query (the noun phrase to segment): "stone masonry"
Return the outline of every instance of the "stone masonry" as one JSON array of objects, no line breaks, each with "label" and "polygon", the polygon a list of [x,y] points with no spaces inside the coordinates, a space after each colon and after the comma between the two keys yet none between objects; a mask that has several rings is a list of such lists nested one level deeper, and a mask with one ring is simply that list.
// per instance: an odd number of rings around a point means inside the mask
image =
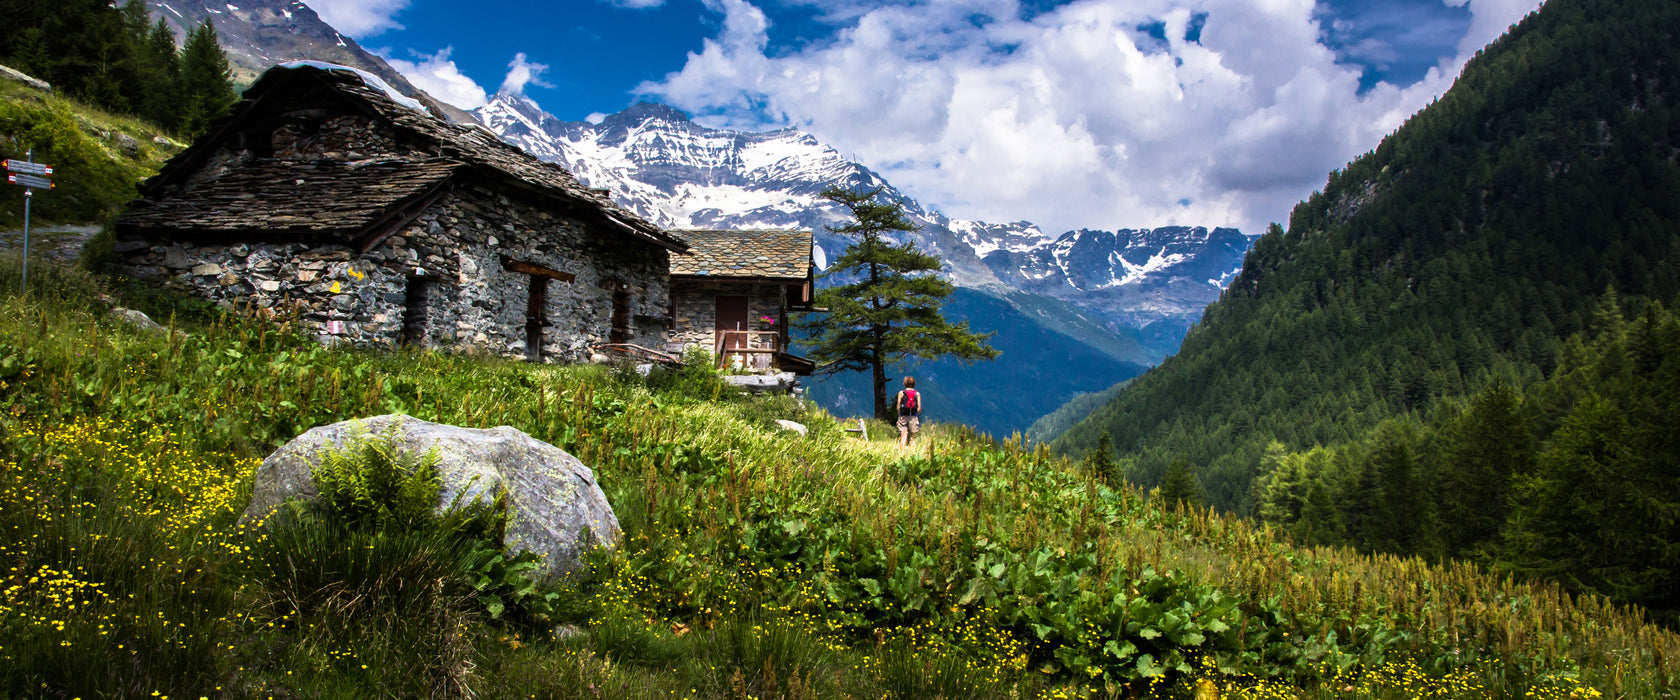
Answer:
[{"label": "stone masonry", "polygon": [[117,243],[128,275],[158,281],[220,303],[288,313],[297,304],[307,326],[328,342],[391,346],[401,341],[411,284],[428,285],[422,341],[430,346],[483,351],[508,357],[527,357],[526,320],[530,276],[502,269],[503,257],[575,274],[573,282],[546,281],[543,359],[579,361],[589,359],[589,346],[610,340],[614,293],[602,284],[628,286],[633,334],[629,342],[657,348],[663,342],[669,298],[666,251],[654,247],[617,245],[588,234],[582,224],[475,186],[450,193],[401,231],[364,255],[338,244],[244,242],[229,244],[130,240]]},{"label": "stone masonry", "polygon": [[[678,279],[673,281],[674,307],[674,323],[670,338],[671,345],[684,346],[698,344],[709,349],[713,347],[717,296],[748,296],[748,330],[785,332],[783,313],[785,306],[783,286],[778,284],[711,280]],[[761,315],[776,319],[775,325],[760,320]]]}]

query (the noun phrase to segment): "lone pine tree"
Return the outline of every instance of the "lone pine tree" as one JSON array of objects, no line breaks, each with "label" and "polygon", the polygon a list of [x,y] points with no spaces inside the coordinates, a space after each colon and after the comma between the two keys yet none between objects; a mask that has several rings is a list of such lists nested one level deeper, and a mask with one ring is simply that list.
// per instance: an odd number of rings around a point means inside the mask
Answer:
[{"label": "lone pine tree", "polygon": [[846,371],[871,371],[875,416],[885,419],[893,416],[886,389],[886,370],[911,358],[929,359],[950,356],[969,362],[997,357],[1000,352],[984,343],[991,335],[971,332],[966,321],[952,325],[939,311],[955,286],[938,276],[941,259],[918,249],[914,242],[895,244],[884,237],[891,232],[911,232],[919,229],[905,217],[900,203],[875,200],[881,189],[850,191],[830,186],[821,195],[848,208],[855,221],[828,231],[857,238],[822,276],[846,281],[818,291],[816,304],[829,310],[823,315],[806,315],[799,324],[812,335],[814,348],[811,354],[821,373],[830,374]]}]

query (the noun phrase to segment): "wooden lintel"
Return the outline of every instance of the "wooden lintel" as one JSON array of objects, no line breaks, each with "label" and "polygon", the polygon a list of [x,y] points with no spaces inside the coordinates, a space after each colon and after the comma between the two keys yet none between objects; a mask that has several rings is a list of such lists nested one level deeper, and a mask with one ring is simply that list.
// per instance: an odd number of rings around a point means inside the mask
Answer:
[{"label": "wooden lintel", "polygon": [[428,192],[394,209],[381,219],[354,238],[356,247],[360,253],[366,253],[395,234],[423,213],[446,194],[453,190],[453,184],[450,178],[445,178]]},{"label": "wooden lintel", "polygon": [[575,275],[528,262],[514,260],[503,256],[501,260],[503,269],[512,272],[557,280],[564,283],[574,283]]}]

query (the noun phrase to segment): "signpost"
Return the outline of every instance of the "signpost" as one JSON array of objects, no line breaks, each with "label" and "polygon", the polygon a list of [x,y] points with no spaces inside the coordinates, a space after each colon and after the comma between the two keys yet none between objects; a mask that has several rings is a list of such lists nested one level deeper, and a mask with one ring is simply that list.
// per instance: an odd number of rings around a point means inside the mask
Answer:
[{"label": "signpost", "polygon": [[25,161],[7,160],[3,162],[8,173],[8,182],[25,188],[25,201],[21,279],[21,291],[27,291],[27,266],[29,242],[31,203],[34,188],[51,189],[54,185],[49,178],[53,173],[52,168],[45,164],[33,162],[33,149],[29,149]]},{"label": "signpost", "polygon": [[38,188],[49,189],[54,185],[49,179],[32,175],[12,173],[7,175],[10,183],[30,188]]}]

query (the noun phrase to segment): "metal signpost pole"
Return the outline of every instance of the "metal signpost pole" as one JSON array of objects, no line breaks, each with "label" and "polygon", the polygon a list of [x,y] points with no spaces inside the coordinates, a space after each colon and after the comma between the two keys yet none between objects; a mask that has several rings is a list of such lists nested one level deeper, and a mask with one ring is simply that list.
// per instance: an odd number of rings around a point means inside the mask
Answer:
[{"label": "metal signpost pole", "polygon": [[[32,188],[25,187],[25,204],[23,238],[23,251],[21,261],[21,273],[20,294],[27,294],[27,286],[30,222],[32,198]],[[26,162],[33,162],[33,148],[30,148],[26,155]]]},{"label": "metal signpost pole", "polygon": [[23,255],[21,267],[22,290],[27,290],[27,266],[30,230],[31,226],[31,209],[33,189],[39,188],[50,189],[54,185],[48,178],[54,173],[50,166],[33,162],[33,149],[30,148],[25,161],[5,160],[4,164],[8,174],[8,182],[25,187],[25,202],[23,240]]}]

